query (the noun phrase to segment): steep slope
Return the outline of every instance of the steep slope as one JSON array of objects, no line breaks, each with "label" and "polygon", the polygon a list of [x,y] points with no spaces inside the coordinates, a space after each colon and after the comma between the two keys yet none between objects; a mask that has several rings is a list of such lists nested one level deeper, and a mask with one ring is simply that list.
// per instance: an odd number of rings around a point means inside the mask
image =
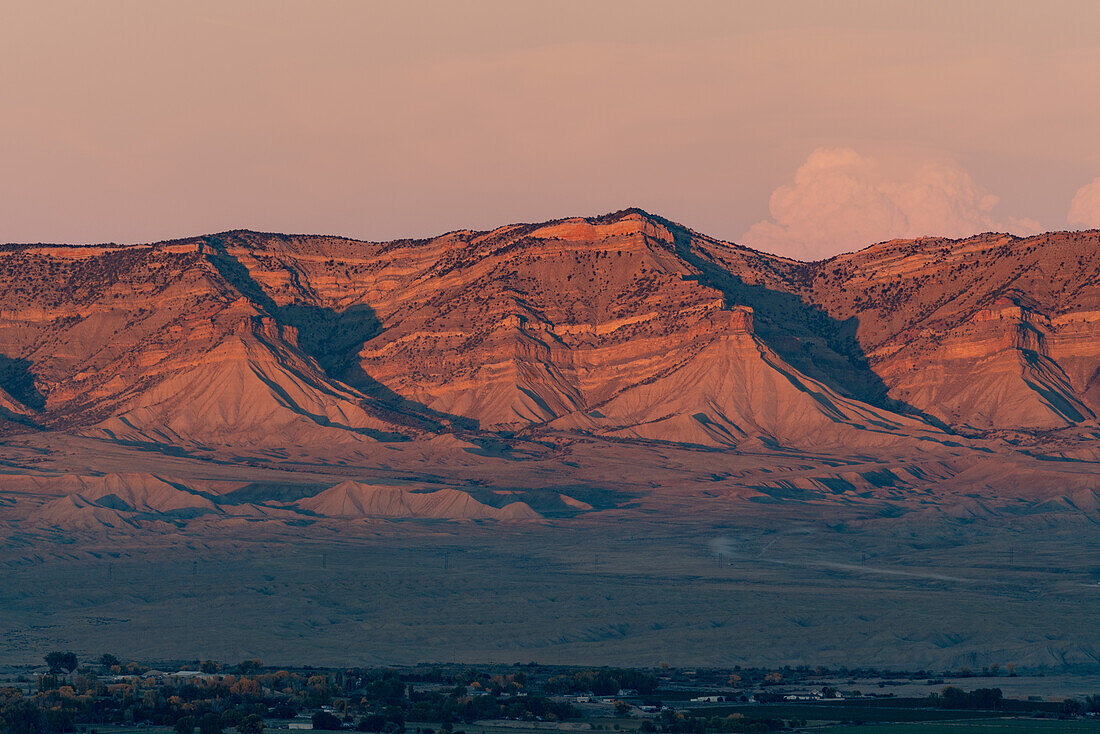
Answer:
[{"label": "steep slope", "polygon": [[934,239],[884,243],[814,265],[813,279],[803,293],[837,319],[858,323],[856,333],[876,374],[880,375],[893,397],[952,424],[975,429],[1047,429],[1094,422],[1100,409],[1097,371],[1100,366],[1100,235],[1096,232],[1056,233],[1027,238],[990,234],[957,241]]},{"label": "steep slope", "polygon": [[406,487],[387,485],[369,485],[348,480],[296,504],[301,508],[320,515],[338,518],[414,518],[460,520],[478,519],[521,520],[540,519],[539,515],[523,502],[513,502],[501,508],[496,508],[477,501],[467,493],[452,489],[418,492]]},{"label": "steep slope", "polygon": [[400,439],[430,427],[430,423],[401,414],[326,376],[320,364],[299,345],[301,331],[247,276],[246,270],[225,265],[232,259],[202,240],[135,248],[16,247],[0,252],[0,339],[33,381],[39,402],[23,416],[49,428],[74,429],[117,439],[182,444],[282,445]]},{"label": "steep slope", "polygon": [[0,387],[0,416],[4,416],[10,419],[26,418],[34,412],[16,399],[5,390]]},{"label": "steep slope", "polygon": [[186,486],[146,473],[116,473],[100,476],[65,475],[54,477],[27,477],[22,482],[40,492],[64,495],[48,502],[35,511],[32,518],[40,523],[61,528],[85,530],[135,528],[145,523],[171,519],[180,520],[211,514],[221,514],[222,510],[207,496]]},{"label": "steep slope", "polygon": [[619,436],[722,446],[737,446],[751,438],[771,446],[846,446],[896,442],[897,435],[934,435],[939,432],[917,421],[848,398],[789,366],[752,331],[752,312],[737,310],[729,312],[731,323],[717,339],[669,371],[629,387],[584,414],[573,414],[554,423]]},{"label": "steep slope", "polygon": [[115,509],[95,503],[77,494],[61,498],[43,507],[34,518],[38,523],[47,527],[51,526],[66,530],[100,531],[107,530],[131,530],[139,526],[132,513],[121,512]]},{"label": "steep slope", "polygon": [[227,338],[206,354],[196,355],[195,362],[177,366],[173,373],[123,406],[119,414],[97,424],[90,434],[130,440],[152,440],[172,444],[186,443],[192,440],[229,445],[267,444],[302,445],[319,442],[352,442],[365,439],[398,440],[402,438],[393,425],[371,414],[364,406],[368,399],[350,388],[324,379],[280,342],[252,334]]},{"label": "steep slope", "polygon": [[417,274],[402,295],[431,286],[433,292],[424,305],[405,309],[398,321],[365,344],[359,355],[362,372],[435,410],[476,418],[483,427],[514,429],[543,425],[629,437],[729,446],[753,438],[794,447],[878,441],[882,432],[930,431],[929,426],[856,401],[801,373],[755,334],[753,303],[733,303],[708,273],[719,266],[679,239],[670,224],[634,209],[597,220],[578,219],[462,237],[424,273]]},{"label": "steep slope", "polygon": [[80,496],[102,506],[111,506],[115,509],[128,512],[151,513],[188,513],[219,512],[218,507],[205,495],[182,485],[150,474],[138,473],[110,474],[100,477],[74,476],[70,482]]},{"label": "steep slope", "polygon": [[28,416],[29,411],[21,404],[0,388],[0,435],[7,433],[16,432],[27,430],[28,426],[34,424]]}]

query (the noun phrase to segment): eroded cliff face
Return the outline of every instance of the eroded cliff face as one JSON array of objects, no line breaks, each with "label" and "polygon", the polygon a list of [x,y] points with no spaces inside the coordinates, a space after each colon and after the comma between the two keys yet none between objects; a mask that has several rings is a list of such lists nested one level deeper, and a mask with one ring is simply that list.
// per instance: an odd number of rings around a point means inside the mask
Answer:
[{"label": "eroded cliff face", "polygon": [[0,337],[9,374],[34,378],[25,391],[23,416],[49,429],[80,429],[111,438],[169,443],[259,444],[316,440],[343,441],[398,437],[401,431],[387,415],[392,410],[327,377],[299,343],[297,328],[247,275],[243,266],[230,272],[219,259],[227,257],[205,240],[138,248],[18,248],[0,254],[3,286]]},{"label": "eroded cliff face", "polygon": [[1098,411],[1097,384],[1100,354],[1100,235],[1095,232],[1049,234],[1023,239],[1002,235],[983,235],[960,241],[936,239],[884,243],[816,265],[813,283],[802,291],[837,319],[853,319],[859,324],[856,332],[871,365],[889,388],[891,396],[957,427],[976,429],[1049,429],[1094,422]]},{"label": "eroded cliff face", "polygon": [[[377,308],[386,328],[361,349],[356,370],[435,411],[473,418],[484,428],[512,430],[540,426],[628,437],[734,446],[747,439],[796,444],[837,441],[851,427],[899,428],[906,420],[847,399],[793,367],[757,336],[752,305],[733,302],[704,270],[718,267],[690,241],[683,242],[661,222],[634,211],[603,221],[573,220],[516,231],[500,231],[460,240],[425,272],[406,277],[404,309],[382,304]],[[422,259],[410,252],[409,262]]]},{"label": "eroded cliff face", "polygon": [[1045,235],[1025,240],[989,234],[960,241],[931,239],[885,243],[819,263],[798,263],[714,240],[637,209],[609,215],[387,243],[238,232],[138,247],[9,246],[0,252],[0,418],[131,441],[246,446],[337,444],[363,445],[449,433],[539,431],[732,447],[868,446],[945,437],[943,424],[964,431],[1041,430],[1094,423],[1100,406],[1100,241],[1096,232]]}]

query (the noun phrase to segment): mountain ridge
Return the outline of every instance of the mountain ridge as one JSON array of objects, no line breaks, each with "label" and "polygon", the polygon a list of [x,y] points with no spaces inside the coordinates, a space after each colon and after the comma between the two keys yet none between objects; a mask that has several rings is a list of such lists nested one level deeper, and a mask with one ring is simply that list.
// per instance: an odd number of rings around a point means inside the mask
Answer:
[{"label": "mountain ridge", "polygon": [[[992,508],[1002,485],[1008,502],[1040,502],[1021,488],[1030,480],[1050,499],[1078,492],[1095,477],[1100,437],[1100,232],[890,241],[815,263],[801,263],[712,238],[640,209],[380,243],[325,236],[265,234],[242,230],[135,247],[33,246],[0,249],[0,428],[18,488],[39,499],[40,450],[54,473],[84,476],[129,472],[135,462],[159,477],[162,469],[141,457],[118,463],[101,457],[134,451],[178,459],[183,484],[224,470],[234,482],[271,473],[297,486],[300,472],[327,466],[324,485],[427,482],[465,493],[457,500],[493,505],[494,492],[510,492],[550,523],[578,516],[637,511],[715,482],[719,496],[742,503],[818,503],[839,508],[886,502],[891,513],[978,486]],[[303,520],[261,492],[249,508],[188,518],[103,505],[60,482],[47,492],[71,497],[43,513],[14,494],[18,512],[89,526],[135,527],[157,516],[166,526]],[[854,465],[887,483],[847,477],[838,467]],[[579,492],[580,511],[557,498]],[[1004,465],[1023,479],[1005,481]]]},{"label": "mountain ridge", "polygon": [[[406,407],[404,418],[431,430],[439,419],[508,427],[552,422],[589,404],[603,404],[616,377],[607,374],[603,391],[577,375],[577,350],[584,341],[615,341],[619,333],[641,332],[652,321],[695,321],[695,331],[680,332],[679,350],[745,324],[794,372],[879,408],[899,410],[961,428],[1048,428],[1095,420],[1095,376],[1085,375],[1095,354],[1074,355],[1073,377],[1049,354],[1043,329],[1052,329],[1050,308],[1006,282],[994,294],[948,293],[951,298],[974,301],[954,316],[898,329],[899,299],[931,290],[904,281],[906,262],[944,260],[965,251],[991,251],[997,261],[1029,243],[1098,238],[1097,232],[1050,234],[1027,238],[985,234],[957,240],[937,238],[885,242],[815,263],[800,263],[709,238],[660,217],[632,208],[602,216],[507,226],[483,232],[459,230],[432,238],[372,243],[345,238],[266,234],[243,230],[136,246],[7,246],[5,262],[25,256],[24,272],[56,259],[72,274],[67,293],[44,299],[8,287],[0,300],[0,317],[11,334],[18,322],[55,324],[79,318],[86,328],[123,298],[130,302],[152,290],[166,297],[142,308],[167,312],[206,309],[170,324],[153,324],[133,353],[144,364],[166,351],[177,359],[186,346],[165,333],[224,344],[230,332],[245,340],[245,351],[268,354],[334,400],[350,387],[353,402]],[[959,413],[931,413],[920,389],[898,373],[916,361],[898,341],[914,337],[932,343],[984,323],[993,330],[983,358],[1013,348],[1032,372],[999,391],[1016,390],[1022,420],[967,419]],[[508,375],[474,380],[451,397],[394,371],[387,356],[411,343],[447,339],[433,328],[448,317],[467,343],[496,331],[508,358],[500,366]],[[568,305],[544,291],[564,285],[576,299]],[[55,383],[46,402],[56,406],[66,395]],[[301,409],[318,425],[334,416]],[[23,376],[41,382],[40,361]],[[471,370],[438,364],[448,377]],[[1013,327],[1022,337],[1010,345],[1002,344]],[[119,405],[103,401],[99,413],[114,413]],[[898,375],[900,387],[883,383],[883,375]],[[1077,291],[1085,288],[1097,265],[1083,275]],[[891,269],[900,282],[878,283]],[[486,318],[497,319],[498,330],[486,329]],[[943,304],[924,297],[923,309]],[[1087,299],[1100,312],[1095,291]],[[1002,373],[1012,367],[988,363]],[[160,354],[147,342],[160,341]],[[942,384],[931,389],[941,399]]]}]

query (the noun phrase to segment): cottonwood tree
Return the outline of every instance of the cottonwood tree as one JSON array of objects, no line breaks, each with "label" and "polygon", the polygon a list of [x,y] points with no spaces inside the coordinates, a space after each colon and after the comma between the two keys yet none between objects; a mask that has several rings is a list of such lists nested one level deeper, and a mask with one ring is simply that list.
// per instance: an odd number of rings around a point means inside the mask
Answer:
[{"label": "cottonwood tree", "polygon": [[200,730],[200,734],[222,734],[223,728],[221,718],[217,713],[210,712],[204,715],[201,720],[199,726]]},{"label": "cottonwood tree", "polygon": [[258,714],[250,714],[242,719],[236,726],[237,734],[263,734],[264,728],[264,724],[262,716]]},{"label": "cottonwood tree", "polygon": [[49,668],[51,674],[57,674],[63,671],[70,674],[78,667],[78,659],[74,652],[65,652],[55,651],[47,654],[44,659]]}]

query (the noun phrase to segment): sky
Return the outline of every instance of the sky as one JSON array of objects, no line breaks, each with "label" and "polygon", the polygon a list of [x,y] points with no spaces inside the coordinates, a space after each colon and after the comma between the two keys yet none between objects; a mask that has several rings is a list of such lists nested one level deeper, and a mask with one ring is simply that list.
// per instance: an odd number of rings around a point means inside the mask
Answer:
[{"label": "sky", "polygon": [[1077,0],[718,2],[582,1],[406,2],[227,0],[186,2],[37,0],[5,7],[0,37],[0,242],[142,242],[234,229],[335,234],[379,241],[641,207],[713,236],[804,259],[820,258],[894,237],[1100,228],[1100,2]]}]

